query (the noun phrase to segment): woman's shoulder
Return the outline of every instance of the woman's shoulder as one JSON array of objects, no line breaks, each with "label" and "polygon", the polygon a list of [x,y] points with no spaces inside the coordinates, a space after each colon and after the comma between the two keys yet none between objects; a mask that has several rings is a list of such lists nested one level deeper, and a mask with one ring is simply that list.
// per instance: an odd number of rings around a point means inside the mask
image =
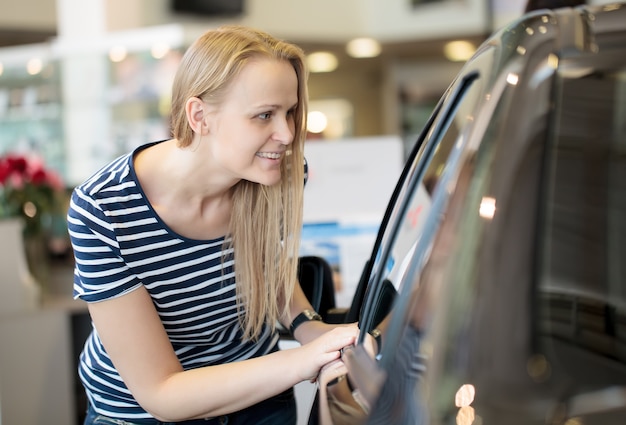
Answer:
[{"label": "woman's shoulder", "polygon": [[79,185],[75,189],[91,196],[98,197],[106,197],[117,191],[128,190],[137,187],[137,181],[133,167],[133,159],[137,153],[149,147],[164,141],[160,140],[140,145],[133,150],[119,156],[102,167],[85,180]]},{"label": "woman's shoulder", "polygon": [[102,167],[85,180],[75,188],[75,191],[79,191],[94,196],[99,193],[106,193],[107,188],[112,186],[121,184],[129,178],[130,165],[132,156],[132,153],[127,153],[120,156]]}]

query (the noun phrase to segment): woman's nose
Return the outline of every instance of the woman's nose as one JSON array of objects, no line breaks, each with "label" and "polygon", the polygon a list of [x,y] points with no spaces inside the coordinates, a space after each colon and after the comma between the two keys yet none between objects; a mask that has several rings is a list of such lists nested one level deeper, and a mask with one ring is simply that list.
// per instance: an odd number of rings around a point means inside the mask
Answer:
[{"label": "woman's nose", "polygon": [[275,130],[273,138],[282,144],[287,145],[291,144],[293,142],[295,130],[295,126],[292,120],[284,120],[279,124],[277,124],[277,128]]}]

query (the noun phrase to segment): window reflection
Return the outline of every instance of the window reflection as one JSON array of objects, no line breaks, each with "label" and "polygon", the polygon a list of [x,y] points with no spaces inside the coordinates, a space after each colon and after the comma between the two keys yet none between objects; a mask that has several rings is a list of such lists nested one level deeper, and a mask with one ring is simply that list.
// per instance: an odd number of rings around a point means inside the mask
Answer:
[{"label": "window reflection", "polygon": [[[458,424],[503,423],[622,424],[626,410],[626,269],[623,262],[626,232],[626,72],[609,67],[617,53],[605,58],[561,57],[558,70],[535,80],[527,73],[516,74],[515,84],[506,84],[503,92],[492,91],[493,115],[475,115],[482,122],[484,134],[474,138],[458,163],[454,162],[455,147],[464,137],[463,125],[451,119],[443,134],[430,129],[426,142],[405,183],[393,217],[376,260],[374,283],[380,282],[395,295],[389,303],[378,297],[374,324],[382,329],[382,356],[377,365],[366,341],[346,354],[349,373],[342,382],[356,410],[349,423],[433,423]],[[367,372],[382,372],[386,377],[367,389]],[[532,98],[523,94],[532,82]],[[462,99],[468,104],[471,94]]]},{"label": "window reflection", "polygon": [[[538,320],[539,346],[544,371],[538,375],[546,382],[569,382],[572,409],[592,417],[614,409],[626,413],[626,397],[610,400],[604,393],[607,386],[626,385],[626,285],[626,269],[624,265],[626,236],[626,69],[598,72],[577,72],[575,64],[569,66],[560,79],[558,127],[550,160],[551,178],[546,208],[546,233],[544,241],[543,270],[538,296],[541,307]],[[536,365],[528,371],[536,379],[538,369]],[[582,62],[579,68],[589,70]]]}]

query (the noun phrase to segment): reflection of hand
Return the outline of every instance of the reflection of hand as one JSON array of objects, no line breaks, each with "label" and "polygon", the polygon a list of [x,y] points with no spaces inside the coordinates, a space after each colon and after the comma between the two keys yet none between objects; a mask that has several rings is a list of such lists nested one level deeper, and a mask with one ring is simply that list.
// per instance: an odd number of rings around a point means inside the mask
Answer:
[{"label": "reflection of hand", "polygon": [[319,425],[352,425],[356,423],[362,423],[366,413],[354,397],[357,392],[353,393],[348,380],[348,371],[343,361],[340,360],[327,364],[321,371],[319,379]]},{"label": "reflection of hand", "polygon": [[304,367],[300,380],[309,380],[313,382],[316,380],[321,369],[327,365],[334,363],[340,358],[340,354],[342,349],[355,343],[358,333],[358,328],[351,326],[341,326],[333,329],[325,333],[314,340],[304,345],[297,349],[301,355],[300,362]]},{"label": "reflection of hand", "polygon": [[[344,380],[348,370],[342,360],[338,360],[325,365],[320,372],[319,381],[319,425],[332,425],[333,422],[329,406],[329,400],[328,391],[338,385],[334,383],[343,383],[340,381]],[[328,384],[333,383],[329,390]]]},{"label": "reflection of hand", "polygon": [[344,379],[347,373],[347,369],[343,361],[339,359],[328,364],[323,367],[320,372],[318,380],[319,382],[320,388],[326,388],[329,383],[333,383]]}]

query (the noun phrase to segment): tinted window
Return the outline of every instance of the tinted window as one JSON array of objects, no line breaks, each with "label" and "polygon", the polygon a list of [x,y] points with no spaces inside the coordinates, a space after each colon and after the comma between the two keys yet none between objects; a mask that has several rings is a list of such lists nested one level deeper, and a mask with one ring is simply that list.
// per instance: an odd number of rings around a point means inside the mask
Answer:
[{"label": "tinted window", "polygon": [[584,58],[568,65],[558,78],[558,112],[552,149],[549,156],[549,189],[546,196],[542,267],[538,295],[541,307],[537,321],[538,335],[537,379],[545,380],[554,385],[567,385],[571,409],[577,415],[589,415],[588,423],[607,423],[626,414],[626,398],[622,395],[617,403],[612,397],[602,397],[619,385],[626,386],[626,68],[593,71]]},{"label": "tinted window", "polygon": [[[611,425],[622,423],[626,410],[626,289],[623,259],[626,227],[626,75],[624,68],[611,65],[626,57],[624,50],[586,57],[562,58],[555,75],[529,93],[523,79],[503,97],[472,160],[465,163],[427,263],[419,278],[422,282],[418,299],[430,309],[432,326],[418,350],[429,358],[423,382],[414,389],[428,406],[414,407],[417,412],[427,412],[435,422],[453,423],[455,418],[471,418],[487,423],[528,424],[575,423]],[[414,314],[424,310],[418,301]]]},{"label": "tinted window", "polygon": [[[470,112],[476,101],[476,94],[479,90],[475,73],[462,79],[455,92],[451,93],[446,108],[442,110],[430,129],[420,150],[413,160],[412,165],[401,188],[397,201],[392,210],[390,222],[383,235],[381,246],[376,256],[371,279],[372,289],[367,295],[366,306],[367,316],[362,318],[362,328],[369,330],[379,325],[392,308],[398,309],[394,302],[395,295],[406,277],[414,257],[426,255],[434,234],[445,210],[445,192],[436,200],[434,194],[446,172],[451,179],[456,171],[454,167],[464,143],[464,139],[460,138],[461,132],[472,117]],[[452,153],[457,151],[455,160]]]},{"label": "tinted window", "polygon": [[[458,164],[466,146],[467,139],[463,133],[473,118],[472,113],[481,85],[476,73],[472,73],[459,81],[448,97],[446,107],[440,110],[428,131],[425,139],[405,175],[405,179],[399,189],[399,195],[390,213],[390,220],[384,231],[381,244],[375,258],[361,322],[361,329],[383,328],[383,347],[378,365],[372,365],[369,358],[358,351],[362,346],[348,353],[344,358],[350,370],[350,380],[358,389],[359,404],[366,406],[377,396],[382,382],[375,379],[379,371],[388,368],[399,350],[406,350],[408,345],[409,362],[415,365],[419,358],[412,344],[416,339],[402,339],[413,289],[419,283],[410,277],[418,274],[415,269],[423,264],[422,260],[429,255],[433,239],[446,212],[448,193],[444,188],[458,177]],[[340,416],[338,404],[331,402],[331,411]],[[351,410],[357,416],[362,416],[366,413],[361,409]],[[385,416],[390,412],[379,408],[375,414]],[[397,396],[413,398],[412,390]],[[416,378],[415,374],[402,372],[410,380]],[[411,329],[419,331],[420,324],[412,323]],[[404,405],[410,408],[412,401]]]}]

